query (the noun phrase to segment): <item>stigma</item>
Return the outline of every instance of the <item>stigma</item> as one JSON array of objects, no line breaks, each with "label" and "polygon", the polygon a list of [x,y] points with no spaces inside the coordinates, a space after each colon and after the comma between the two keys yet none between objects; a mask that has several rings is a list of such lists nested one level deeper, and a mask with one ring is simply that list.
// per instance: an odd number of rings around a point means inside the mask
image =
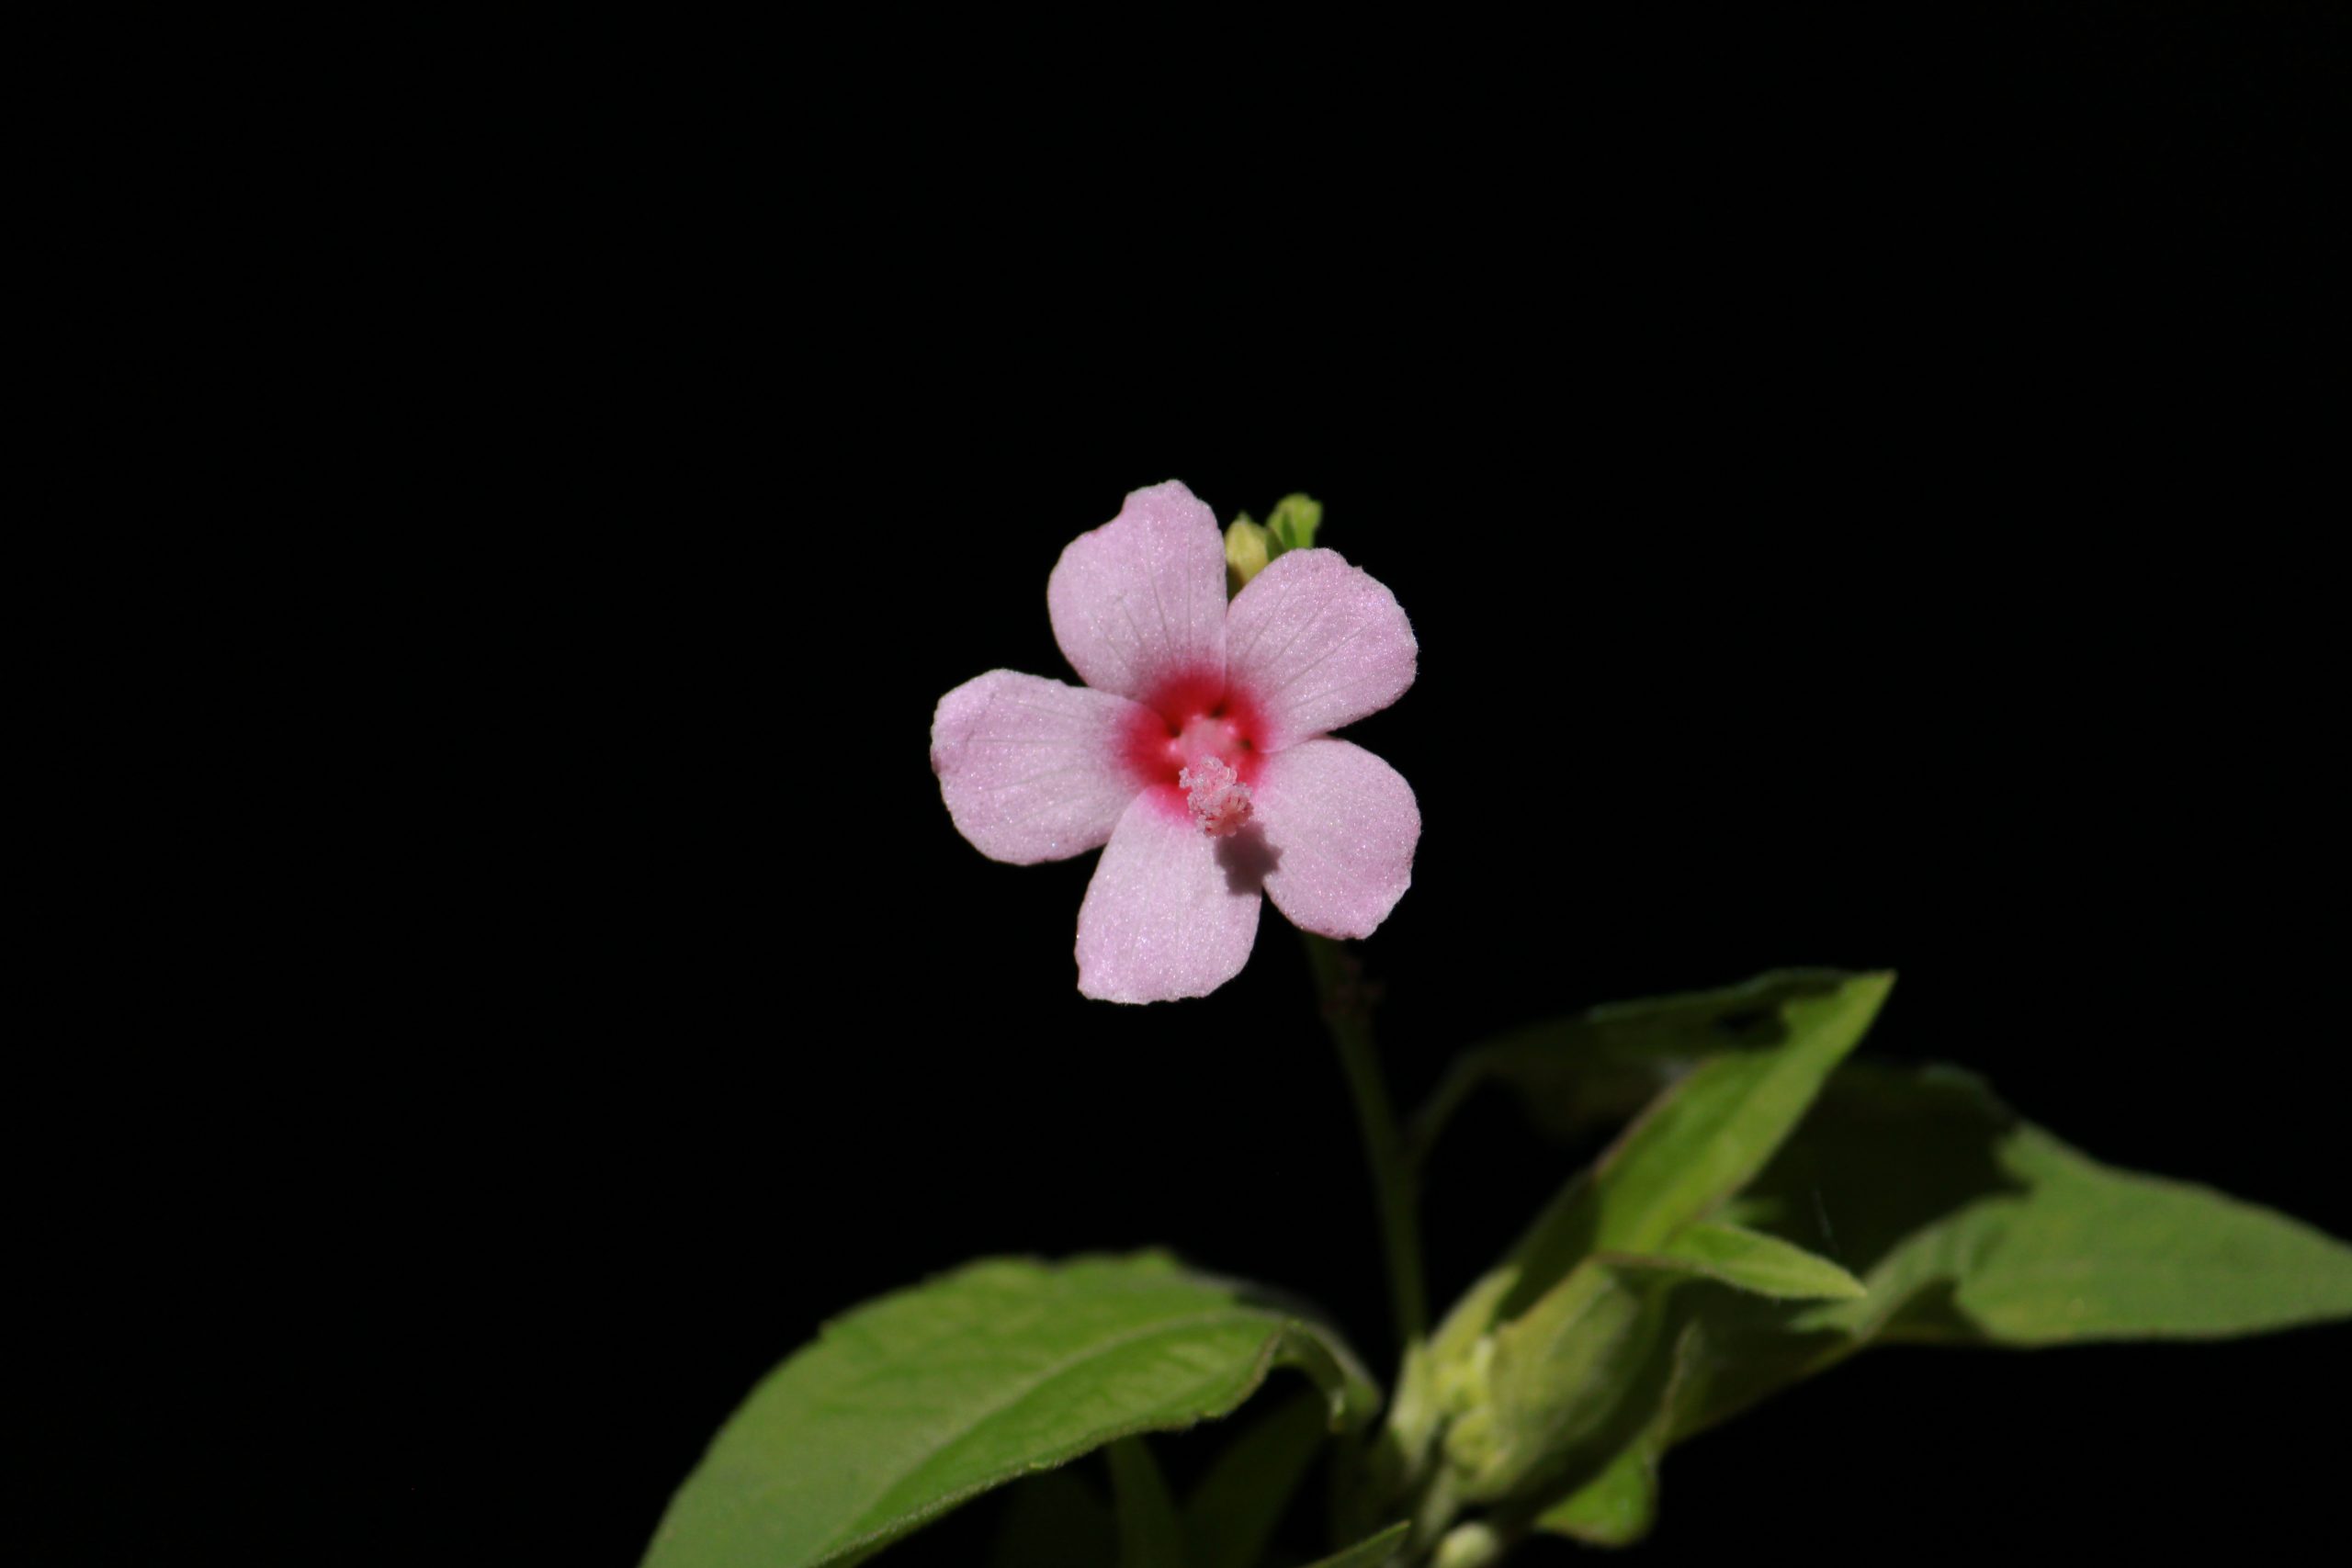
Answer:
[{"label": "stigma", "polygon": [[1179,772],[1178,785],[1186,791],[1186,803],[1193,820],[1207,836],[1221,838],[1235,834],[1250,822],[1254,809],[1250,786],[1240,782],[1235,770],[1215,755],[1204,755]]}]

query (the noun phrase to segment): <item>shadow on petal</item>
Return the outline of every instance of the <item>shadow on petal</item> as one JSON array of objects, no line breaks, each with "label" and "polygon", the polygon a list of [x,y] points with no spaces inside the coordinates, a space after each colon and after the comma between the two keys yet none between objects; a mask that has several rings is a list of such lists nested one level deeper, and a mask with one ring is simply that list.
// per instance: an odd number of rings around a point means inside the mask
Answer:
[{"label": "shadow on petal", "polygon": [[1226,874],[1228,890],[1236,894],[1260,892],[1265,877],[1279,866],[1282,852],[1266,840],[1262,828],[1254,822],[1216,841],[1216,857]]}]

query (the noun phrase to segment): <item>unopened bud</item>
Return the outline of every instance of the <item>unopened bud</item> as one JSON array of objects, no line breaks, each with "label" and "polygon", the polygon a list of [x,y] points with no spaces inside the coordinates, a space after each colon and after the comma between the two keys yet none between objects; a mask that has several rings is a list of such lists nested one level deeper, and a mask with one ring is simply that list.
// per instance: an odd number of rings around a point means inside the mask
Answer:
[{"label": "unopened bud", "polygon": [[1237,592],[1264,569],[1271,558],[1270,538],[1266,529],[1243,514],[1229,525],[1225,535],[1225,554],[1228,568],[1231,592]]},{"label": "unopened bud", "polygon": [[1304,494],[1293,494],[1281,499],[1271,513],[1265,527],[1273,540],[1277,555],[1291,550],[1313,547],[1324,510],[1320,502]]},{"label": "unopened bud", "polygon": [[1474,1522],[1454,1528],[1440,1541],[1433,1559],[1433,1568],[1484,1568],[1500,1559],[1506,1542],[1491,1526]]}]

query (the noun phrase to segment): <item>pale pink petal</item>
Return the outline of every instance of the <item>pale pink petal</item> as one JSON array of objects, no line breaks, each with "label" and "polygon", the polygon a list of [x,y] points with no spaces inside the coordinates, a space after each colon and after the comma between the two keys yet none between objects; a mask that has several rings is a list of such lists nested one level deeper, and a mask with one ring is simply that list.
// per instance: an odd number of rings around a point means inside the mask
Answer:
[{"label": "pale pink petal", "polygon": [[1263,727],[1258,739],[1261,749],[1276,750],[1337,728],[1390,705],[1413,682],[1418,648],[1408,619],[1388,589],[1331,550],[1319,548],[1289,552],[1273,560],[1232,600],[1227,626],[1227,685],[1254,703]]},{"label": "pale pink petal", "polygon": [[1091,687],[1147,701],[1171,681],[1204,675],[1213,680],[1222,671],[1227,603],[1222,539],[1212,512],[1181,483],[1172,481],[1131,492],[1116,519],[1073,540],[1048,578],[1048,610],[1057,640],[1074,668]]},{"label": "pale pink petal", "polygon": [[1142,712],[1123,697],[1026,674],[997,670],[968,682],[943,696],[935,712],[930,758],[954,823],[968,840],[991,859],[1030,864],[1066,857],[1102,845],[1141,785],[1123,759],[1122,738]]},{"label": "pale pink petal", "polygon": [[1204,996],[1240,971],[1250,955],[1259,919],[1264,845],[1253,832],[1212,839],[1193,821],[1181,796],[1163,787],[1140,795],[1122,816],[1101,858],[1080,908],[1076,949],[1081,993],[1100,999],[1136,1003]]},{"label": "pale pink petal", "polygon": [[1262,827],[1271,864],[1264,874],[1265,892],[1289,919],[1303,930],[1340,940],[1367,936],[1382,922],[1408,887],[1421,823],[1415,798],[1406,780],[1382,759],[1347,741],[1326,738],[1307,740],[1264,759],[1254,787],[1254,822]]}]

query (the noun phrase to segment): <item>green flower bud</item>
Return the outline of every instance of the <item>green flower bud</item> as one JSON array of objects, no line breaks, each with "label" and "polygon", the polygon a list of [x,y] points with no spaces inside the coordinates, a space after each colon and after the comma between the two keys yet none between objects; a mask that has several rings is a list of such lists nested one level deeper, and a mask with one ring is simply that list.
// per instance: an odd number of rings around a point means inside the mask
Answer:
[{"label": "green flower bud", "polygon": [[1474,1522],[1458,1527],[1449,1532],[1439,1543],[1433,1561],[1433,1568],[1483,1568],[1500,1560],[1505,1544],[1502,1537],[1488,1525]]},{"label": "green flower bud", "polygon": [[1276,547],[1274,554],[1312,547],[1322,516],[1322,503],[1304,494],[1294,494],[1281,499],[1270,514],[1266,528]]},{"label": "green flower bud", "polygon": [[1225,534],[1225,554],[1228,566],[1229,592],[1237,592],[1264,569],[1273,553],[1267,529],[1243,514],[1230,525]]}]

